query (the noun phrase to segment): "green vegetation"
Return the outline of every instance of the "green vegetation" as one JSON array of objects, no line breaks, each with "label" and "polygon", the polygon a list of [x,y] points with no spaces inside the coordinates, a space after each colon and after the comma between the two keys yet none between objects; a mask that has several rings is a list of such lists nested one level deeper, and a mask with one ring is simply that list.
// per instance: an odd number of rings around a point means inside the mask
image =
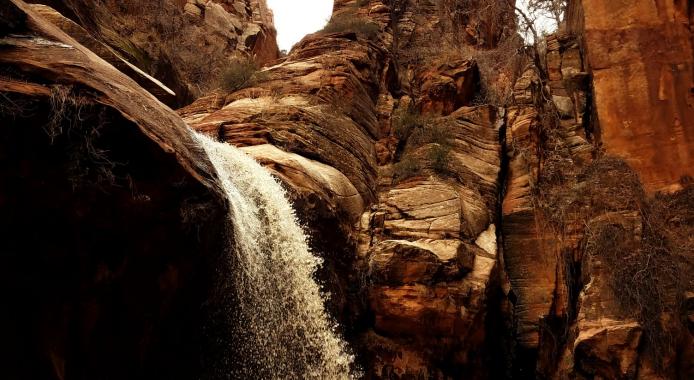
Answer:
[{"label": "green vegetation", "polygon": [[451,148],[447,145],[434,144],[430,149],[428,153],[428,158],[434,171],[440,174],[444,174],[449,172],[449,156]]},{"label": "green vegetation", "polygon": [[358,15],[345,13],[332,18],[329,23],[325,26],[321,32],[326,34],[331,33],[353,32],[359,34],[360,34],[368,39],[375,39],[377,36],[380,30],[379,26],[373,22]]},{"label": "green vegetation", "polygon": [[433,123],[430,123],[421,128],[415,129],[410,138],[412,144],[416,146],[422,146],[428,144],[436,144],[447,147],[451,145],[453,139],[449,128],[445,125]]},{"label": "green vegetation", "polygon": [[415,158],[409,156],[405,156],[398,163],[394,164],[394,180],[397,182],[415,176],[421,172],[421,167]]},{"label": "green vegetation", "polygon": [[263,73],[260,72],[258,67],[252,60],[248,59],[247,60],[235,61],[230,64],[223,72],[221,78],[221,84],[224,90],[229,92],[233,92],[253,86],[263,79]]},{"label": "green vegetation", "polygon": [[395,112],[392,122],[393,133],[398,138],[400,147],[406,151],[394,168],[394,179],[398,181],[419,174],[423,168],[414,156],[417,154],[418,148],[426,146],[427,151],[425,155],[418,159],[428,168],[439,174],[445,174],[450,172],[449,164],[451,147],[453,142],[450,126],[445,123],[445,119],[435,119],[431,117],[409,109],[401,110]]},{"label": "green vegetation", "polygon": [[394,114],[392,121],[392,127],[395,135],[400,141],[405,142],[410,138],[414,131],[422,129],[430,122],[430,118],[424,116],[419,113],[412,110],[407,110],[399,109]]}]

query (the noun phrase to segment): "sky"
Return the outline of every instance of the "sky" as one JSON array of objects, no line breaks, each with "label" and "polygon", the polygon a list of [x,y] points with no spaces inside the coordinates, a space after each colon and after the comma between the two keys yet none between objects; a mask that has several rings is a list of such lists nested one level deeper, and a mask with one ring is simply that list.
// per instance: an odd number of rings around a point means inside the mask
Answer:
[{"label": "sky", "polygon": [[278,44],[281,50],[285,50],[289,51],[294,44],[299,41],[306,35],[317,31],[323,28],[331,16],[333,7],[333,0],[268,0],[268,5],[273,10],[275,26],[278,32]]},{"label": "sky", "polygon": [[[294,44],[298,42],[306,35],[317,31],[323,28],[331,16],[333,5],[333,0],[267,0],[269,7],[273,10],[275,26],[278,32],[278,44],[281,50],[289,51]],[[557,27],[550,18],[537,15],[538,33],[553,31]],[[527,0],[519,0],[517,3],[519,8],[526,10]],[[532,40],[532,36],[523,36],[528,40]]]},{"label": "sky", "polygon": [[[547,15],[541,13],[535,14],[529,14],[527,7],[528,0],[517,0],[516,5],[527,15],[532,18],[536,18],[536,22],[534,24],[537,30],[538,34],[542,35],[544,33],[550,33],[556,30],[557,26],[555,21]],[[529,33],[529,35],[522,36],[530,43],[533,38]]]}]

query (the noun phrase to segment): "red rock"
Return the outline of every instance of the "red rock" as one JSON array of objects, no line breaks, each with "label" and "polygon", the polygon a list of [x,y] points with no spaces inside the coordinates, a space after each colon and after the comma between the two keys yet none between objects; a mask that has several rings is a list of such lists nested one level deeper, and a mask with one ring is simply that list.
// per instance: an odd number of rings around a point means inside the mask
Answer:
[{"label": "red rock", "polygon": [[659,1],[639,0],[623,3],[606,0],[584,0],[580,2],[581,11],[571,14],[577,19],[569,22],[578,26],[576,32],[582,33],[587,54],[586,60],[592,72],[596,111],[600,128],[600,140],[607,152],[624,158],[636,169],[649,192],[678,190],[681,177],[691,177],[694,164],[694,75],[694,63],[689,5],[684,2],[671,0]]}]

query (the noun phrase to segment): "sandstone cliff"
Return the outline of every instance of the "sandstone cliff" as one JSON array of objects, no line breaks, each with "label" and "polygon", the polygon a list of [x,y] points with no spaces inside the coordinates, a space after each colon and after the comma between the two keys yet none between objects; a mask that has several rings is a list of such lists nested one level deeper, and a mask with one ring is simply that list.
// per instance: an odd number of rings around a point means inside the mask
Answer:
[{"label": "sandstone cliff", "polygon": [[181,118],[134,82],[20,1],[0,3],[0,163],[0,248],[3,309],[0,322],[3,379],[132,378],[191,378],[206,373],[216,355],[207,355],[209,362],[201,363],[198,355],[218,345],[207,333],[221,330],[214,303],[203,303],[223,296],[212,292],[218,288],[216,269],[222,263],[226,202],[211,164],[194,141]]},{"label": "sandstone cliff", "polygon": [[[36,0],[31,2],[48,5],[56,9],[86,30],[91,37],[106,45],[109,54],[115,54],[166,84],[176,95],[172,98],[160,98],[173,107],[187,104],[219,85],[219,79],[227,64],[235,59],[251,56],[259,65],[277,59],[279,53],[276,42],[276,36],[271,13],[264,1],[254,0],[207,0],[189,1],[177,0],[133,1]],[[101,48],[94,51],[102,57]],[[91,50],[94,45],[87,45]],[[71,30],[65,31],[72,35]]]},{"label": "sandstone cliff", "polygon": [[[372,379],[535,378],[568,379],[673,379],[694,377],[694,190],[692,182],[692,4],[673,0],[646,1],[570,0],[562,29],[544,39],[542,49],[525,48],[517,33],[513,1],[336,0],[332,20],[324,30],[305,37],[285,58],[277,59],[271,17],[263,1],[161,1],[136,25],[130,2],[44,1],[54,7],[20,5],[30,16],[25,24],[14,7],[0,7],[13,15],[0,22],[1,108],[6,150],[3,178],[19,176],[19,184],[0,188],[0,200],[11,253],[24,251],[20,242],[30,240],[43,263],[38,269],[12,255],[3,278],[11,285],[31,276],[60,281],[44,274],[61,258],[64,272],[80,268],[81,282],[61,287],[32,306],[16,294],[35,296],[46,282],[21,283],[25,292],[13,294],[11,322],[39,332],[14,353],[16,371],[29,371],[29,358],[40,357],[44,378],[88,377],[98,369],[112,368],[114,378],[150,375],[172,360],[166,378],[223,378],[228,350],[221,314],[228,291],[209,267],[220,262],[215,241],[226,224],[220,217],[226,208],[207,160],[183,132],[184,125],[241,148],[281,180],[324,263],[318,276],[329,294],[328,307],[357,358],[358,373]],[[88,117],[105,124],[102,148],[56,132],[75,123],[56,106],[89,109]],[[232,58],[251,55],[265,65],[239,86],[223,86],[215,79]],[[134,287],[148,289],[130,303],[98,291],[123,292]],[[174,105],[196,95],[197,99],[174,114],[141,88]],[[117,338],[101,330],[108,325],[137,332]],[[195,59],[201,48],[212,60],[200,73]],[[75,211],[67,212],[46,198],[48,191]],[[62,301],[79,288],[87,301]],[[84,234],[108,230],[104,238],[86,239]],[[31,225],[47,209],[50,222]],[[101,245],[113,245],[112,251],[92,256]],[[59,322],[41,316],[49,311],[61,315]],[[133,140],[143,147],[124,149],[123,142]],[[26,307],[33,319],[19,321]],[[199,257],[184,253],[202,246]],[[18,140],[28,148],[9,149]],[[113,309],[126,316],[105,317]],[[72,375],[73,365],[88,375]],[[44,241],[26,231],[51,237]]]}]

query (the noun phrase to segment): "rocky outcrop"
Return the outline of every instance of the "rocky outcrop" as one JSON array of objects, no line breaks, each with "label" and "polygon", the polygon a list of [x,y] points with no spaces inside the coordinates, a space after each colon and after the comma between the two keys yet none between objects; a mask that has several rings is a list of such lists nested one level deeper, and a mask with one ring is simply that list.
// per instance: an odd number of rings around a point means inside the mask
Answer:
[{"label": "rocky outcrop", "polygon": [[[399,183],[392,181],[393,165],[380,168],[383,185],[380,190],[378,203],[363,215],[358,228],[361,234],[358,255],[367,263],[368,273],[366,289],[373,318],[373,331],[363,337],[373,356],[371,365],[374,375],[386,378],[390,376],[412,376],[439,377],[465,373],[474,374],[485,361],[485,323],[489,296],[495,288],[498,265],[493,199],[497,195],[501,148],[498,142],[499,127],[494,110],[483,107],[475,109],[462,108],[445,119],[453,140],[448,159],[451,170],[460,170],[460,176],[427,170]],[[386,343],[389,348],[382,352],[378,347]],[[431,146],[418,148],[426,152]]]},{"label": "rocky outcrop", "polygon": [[0,20],[0,172],[0,260],[0,281],[3,310],[0,321],[2,377],[10,379],[27,378],[56,379],[79,378],[193,378],[217,369],[216,354],[207,355],[204,363],[198,359],[202,352],[220,352],[215,334],[224,332],[215,308],[226,295],[211,292],[219,286],[217,273],[224,249],[226,204],[215,171],[179,116],[120,72],[22,2],[16,0],[0,3],[0,14],[18,16]]},{"label": "rocky outcrop", "polygon": [[[259,65],[277,59],[279,52],[276,42],[272,14],[264,0],[240,1],[225,0],[185,1],[164,0],[143,2],[110,0],[97,2],[78,0],[35,0],[31,2],[50,5],[91,33],[91,37],[108,46],[107,56],[115,53],[163,83],[175,92],[175,101],[166,103],[172,106],[182,106],[218,87],[225,68],[231,60],[251,58]],[[109,58],[101,54],[102,48],[93,51],[111,62]]]},{"label": "rocky outcrop", "polygon": [[[313,246],[327,261],[322,275],[332,295],[333,310],[343,323],[368,376],[379,378],[418,376],[451,376],[468,372],[484,377],[482,366],[489,359],[486,328],[489,295],[497,290],[498,261],[495,228],[501,166],[500,132],[503,125],[503,111],[490,106],[471,106],[478,90],[479,75],[475,62],[461,58],[446,63],[433,62],[423,70],[405,61],[392,60],[391,49],[409,57],[419,47],[410,37],[441,26],[412,21],[417,8],[408,2],[368,2],[358,7],[353,1],[337,1],[333,19],[356,18],[355,28],[331,33],[322,32],[303,38],[282,62],[263,68],[253,86],[232,93],[216,92],[180,110],[183,118],[196,129],[241,147],[261,162],[286,184],[298,213],[314,236]],[[443,131],[437,140],[429,137],[405,139],[398,135],[396,115],[411,107],[424,116],[423,131]],[[401,178],[402,161],[421,160],[421,171],[408,178]],[[378,27],[377,33],[368,33],[369,24]],[[438,161],[429,157],[436,151],[441,151]]]},{"label": "rocky outcrop", "polygon": [[121,55],[107,45],[99,41],[88,33],[89,32],[73,21],[63,15],[51,7],[41,4],[33,4],[32,9],[46,20],[52,23],[72,37],[79,43],[87,48],[116,68],[136,81],[141,86],[156,97],[161,101],[168,104],[176,104],[176,94],[170,89],[154,78],[144,72],[136,66],[132,64]]},{"label": "rocky outcrop", "polygon": [[573,1],[569,23],[577,34],[581,36],[586,53],[586,60],[593,78],[595,112],[599,123],[599,139],[608,153],[625,158],[639,173],[648,192],[673,191],[681,188],[680,181],[691,177],[694,155],[692,128],[694,124],[693,92],[694,74],[691,25],[691,3],[679,1],[635,1],[619,5],[607,0]]},{"label": "rocky outcrop", "polygon": [[[541,376],[545,378],[674,378],[690,370],[675,364],[687,360],[692,343],[690,334],[681,335],[680,312],[677,296],[693,285],[689,276],[691,252],[683,236],[663,232],[669,229],[655,220],[681,220],[683,209],[674,208],[666,215],[657,204],[687,197],[687,190],[650,199],[643,190],[654,191],[654,180],[643,168],[651,153],[621,150],[620,146],[637,149],[621,137],[611,146],[605,135],[602,113],[614,116],[618,111],[605,106],[614,103],[599,96],[600,77],[590,65],[591,43],[580,34],[560,32],[547,38],[544,66],[527,71],[516,83],[514,94],[515,105],[508,111],[506,141],[509,166],[503,208],[503,227],[504,261],[510,284],[514,313],[516,342],[514,372],[517,377]],[[648,93],[635,90],[621,91],[618,96],[630,102]],[[568,20],[572,29],[580,26],[589,13],[586,9],[583,21]],[[672,142],[688,149],[686,139],[670,138]],[[687,184],[678,180],[666,187],[671,190]],[[569,8],[569,14],[582,14],[574,2]],[[674,171],[686,171],[686,165],[672,163]],[[618,83],[633,83],[610,73]],[[592,42],[604,48],[604,36]],[[643,127],[651,132],[661,127],[649,125]],[[616,12],[617,8],[604,7],[604,11]],[[639,164],[632,163],[640,153]],[[649,110],[644,104],[639,110]],[[633,165],[633,170],[621,158]],[[613,12],[608,18],[617,19]],[[593,5],[592,12],[601,7]]]},{"label": "rocky outcrop", "polygon": [[[691,63],[690,8],[682,2],[616,4],[595,0],[569,1],[566,28],[546,38],[544,51],[519,48],[510,2],[337,0],[332,25],[303,39],[286,57],[277,60],[271,16],[263,1],[159,1],[143,6],[134,2],[44,1],[52,6],[0,6],[0,56],[1,176],[17,180],[0,182],[0,226],[3,236],[2,294],[10,306],[0,325],[11,350],[2,351],[10,375],[49,378],[223,378],[229,375],[228,312],[220,307],[236,291],[219,276],[229,266],[219,255],[227,211],[211,166],[183,124],[241,148],[281,180],[324,265],[318,274],[330,298],[327,305],[356,356],[365,378],[471,378],[642,379],[691,377],[694,351],[692,258],[694,229],[689,140]],[[230,59],[249,56],[266,65],[241,86],[217,87],[216,77]],[[206,94],[174,114],[146,91],[171,104],[182,104],[193,95]],[[681,48],[662,52],[655,39]]]},{"label": "rocky outcrop", "polygon": [[[388,8],[379,2],[373,2],[369,19],[380,31],[374,36],[351,30],[310,35],[300,41],[283,61],[262,69],[253,85],[232,93],[217,91],[178,111],[193,128],[240,147],[262,163],[284,182],[300,219],[310,231],[312,248],[326,260],[320,275],[331,294],[330,309],[348,328],[359,316],[354,309],[358,307],[354,251],[356,243],[352,229],[366,206],[376,198],[376,158],[374,142],[379,133],[376,112],[376,104],[380,87],[389,67],[386,48],[393,37],[387,32]],[[357,9],[352,3],[336,4],[336,12],[348,14],[352,17],[366,17],[367,9]]]}]

